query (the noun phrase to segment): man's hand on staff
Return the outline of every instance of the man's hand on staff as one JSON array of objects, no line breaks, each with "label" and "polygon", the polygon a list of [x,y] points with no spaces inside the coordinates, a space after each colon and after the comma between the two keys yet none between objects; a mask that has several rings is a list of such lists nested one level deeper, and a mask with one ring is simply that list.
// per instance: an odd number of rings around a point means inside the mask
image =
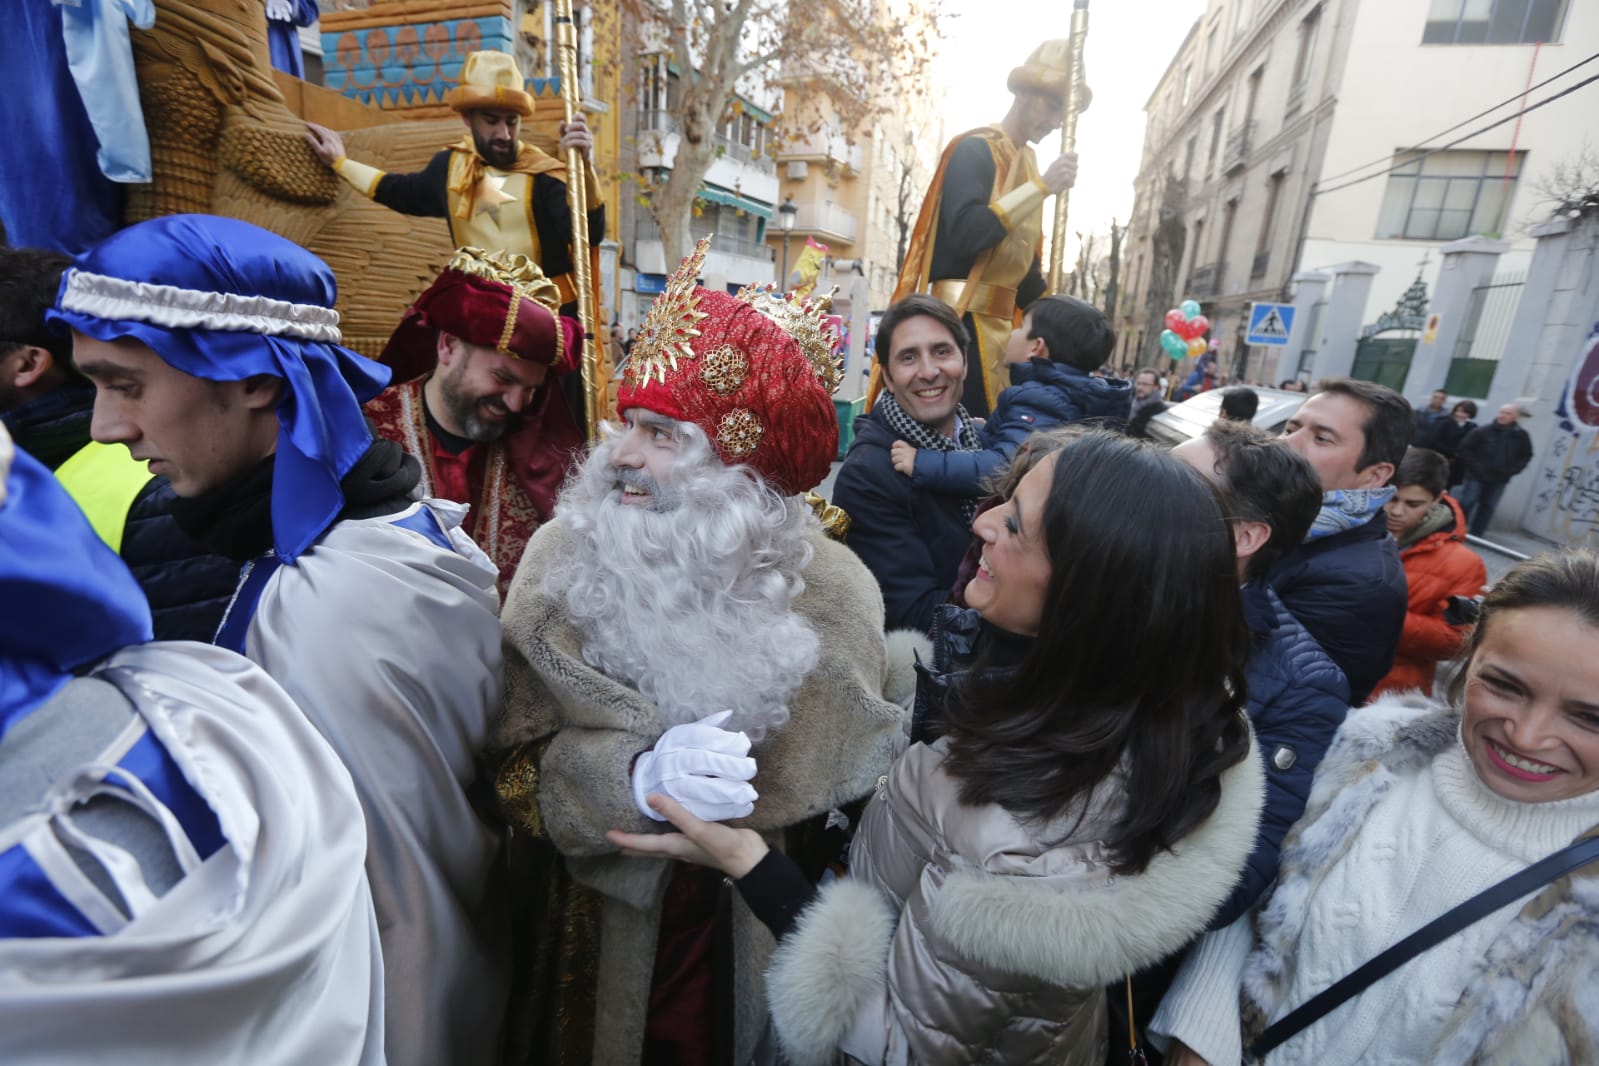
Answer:
[{"label": "man's hand on staff", "polygon": [[320,160],[330,167],[346,155],[345,147],[339,134],[332,130],[314,123],[306,122],[306,141]]},{"label": "man's hand on staff", "polygon": [[560,148],[563,152],[576,147],[586,158],[590,157],[593,144],[593,136],[587,125],[583,114],[579,111],[568,121],[560,125]]},{"label": "man's hand on staff", "polygon": [[1053,161],[1040,177],[1053,194],[1058,194],[1073,185],[1077,174],[1078,164],[1078,155],[1074,152],[1064,154]]}]

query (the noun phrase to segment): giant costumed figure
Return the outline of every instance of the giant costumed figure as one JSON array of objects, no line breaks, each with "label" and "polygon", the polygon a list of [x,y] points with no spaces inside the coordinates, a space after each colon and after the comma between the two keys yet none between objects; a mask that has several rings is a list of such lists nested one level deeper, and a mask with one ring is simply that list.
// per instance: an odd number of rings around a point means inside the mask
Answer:
[{"label": "giant costumed figure", "polygon": [[[1007,84],[1015,100],[1001,123],[969,131],[953,139],[943,153],[918,215],[893,299],[928,291],[960,312],[972,338],[963,404],[974,416],[985,416],[1009,380],[1003,347],[1021,312],[1046,289],[1040,258],[1044,199],[1069,187],[1078,170],[1075,153],[1064,153],[1040,173],[1030,142],[1041,140],[1060,125],[1071,78],[1069,40],[1061,39],[1042,42],[1023,65],[1011,71]],[[871,403],[880,389],[881,371],[874,366],[868,394]],[[1085,85],[1079,88],[1080,107],[1086,107],[1090,95]]]}]

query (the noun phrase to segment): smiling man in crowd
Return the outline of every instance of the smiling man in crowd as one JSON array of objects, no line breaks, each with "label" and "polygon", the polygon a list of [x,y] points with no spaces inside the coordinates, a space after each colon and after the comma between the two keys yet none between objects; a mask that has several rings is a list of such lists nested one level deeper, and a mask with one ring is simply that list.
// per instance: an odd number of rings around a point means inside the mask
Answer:
[{"label": "smiling man in crowd", "polygon": [[929,630],[935,608],[946,598],[971,537],[970,524],[980,498],[949,495],[920,488],[893,468],[892,449],[896,441],[935,451],[978,451],[983,445],[961,399],[967,375],[968,338],[961,321],[949,306],[932,296],[911,295],[890,306],[879,326],[875,348],[885,390],[870,413],[856,418],[854,441],[839,471],[832,500],[851,517],[847,542],[876,578],[883,592],[888,627]]},{"label": "smiling man in crowd", "polygon": [[394,383],[365,407],[379,435],[398,443],[420,460],[423,494],[469,505],[462,528],[483,548],[498,568],[500,592],[505,593],[529,537],[551,514],[562,479],[584,440],[556,389],[558,377],[575,368],[582,339],[577,321],[557,315],[559,290],[524,256],[463,248],[407,312],[380,358],[394,370]]}]

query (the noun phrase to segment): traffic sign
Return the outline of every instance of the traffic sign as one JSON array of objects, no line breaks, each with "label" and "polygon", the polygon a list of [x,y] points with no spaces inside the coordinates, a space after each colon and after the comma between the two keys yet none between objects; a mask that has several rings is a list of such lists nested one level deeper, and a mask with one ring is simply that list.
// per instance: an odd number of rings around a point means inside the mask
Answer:
[{"label": "traffic sign", "polygon": [[1296,309],[1292,304],[1252,303],[1248,329],[1245,342],[1252,345],[1287,345]]}]

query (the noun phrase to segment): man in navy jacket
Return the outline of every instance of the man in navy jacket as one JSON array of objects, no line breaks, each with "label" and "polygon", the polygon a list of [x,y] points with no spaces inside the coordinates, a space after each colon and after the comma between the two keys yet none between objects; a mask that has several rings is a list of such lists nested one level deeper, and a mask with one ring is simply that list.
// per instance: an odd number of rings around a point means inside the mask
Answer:
[{"label": "man in navy jacket", "polygon": [[1354,705],[1363,704],[1373,687],[1390,670],[1406,614],[1407,585],[1395,542],[1388,534],[1383,506],[1395,491],[1388,485],[1413,433],[1413,415],[1407,400],[1382,385],[1349,379],[1332,379],[1323,382],[1285,427],[1285,441],[1315,467],[1323,492],[1323,505],[1302,545],[1272,567],[1267,576],[1276,593],[1346,675]]},{"label": "man in navy jacket", "polygon": [[885,601],[886,627],[930,630],[934,609],[946,599],[971,536],[970,525],[979,497],[935,492],[918,487],[893,467],[892,450],[895,441],[905,441],[920,450],[977,452],[981,445],[974,422],[959,402],[967,373],[966,354],[970,339],[952,309],[934,297],[919,294],[906,297],[889,308],[879,326],[874,349],[883,369],[884,391],[872,411],[855,419],[855,438],[836,477],[833,501],[851,517],[846,541],[878,581]]}]

